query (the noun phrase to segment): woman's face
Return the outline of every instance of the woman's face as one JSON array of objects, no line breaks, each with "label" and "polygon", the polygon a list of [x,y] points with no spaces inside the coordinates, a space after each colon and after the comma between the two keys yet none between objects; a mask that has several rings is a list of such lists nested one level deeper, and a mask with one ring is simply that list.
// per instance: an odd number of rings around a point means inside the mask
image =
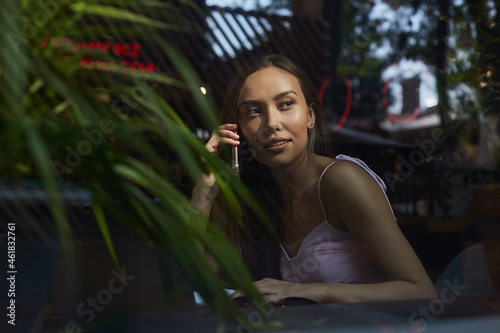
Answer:
[{"label": "woman's face", "polygon": [[269,67],[253,73],[246,79],[242,87],[238,101],[238,110],[239,127],[241,132],[248,142],[255,156],[260,162],[269,167],[284,167],[307,155],[308,129],[314,125],[315,118],[312,107],[308,106],[297,78],[288,72],[274,67]]}]

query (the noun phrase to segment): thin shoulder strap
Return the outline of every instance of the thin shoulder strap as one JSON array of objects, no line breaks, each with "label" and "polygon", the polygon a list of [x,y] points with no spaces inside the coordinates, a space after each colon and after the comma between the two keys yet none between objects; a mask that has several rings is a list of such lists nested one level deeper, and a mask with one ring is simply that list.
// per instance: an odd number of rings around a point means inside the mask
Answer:
[{"label": "thin shoulder strap", "polygon": [[327,166],[323,171],[320,176],[318,182],[318,194],[319,200],[324,217],[325,220],[327,220],[326,212],[321,198],[320,188],[321,180],[328,168],[336,162],[336,160],[335,160]]}]

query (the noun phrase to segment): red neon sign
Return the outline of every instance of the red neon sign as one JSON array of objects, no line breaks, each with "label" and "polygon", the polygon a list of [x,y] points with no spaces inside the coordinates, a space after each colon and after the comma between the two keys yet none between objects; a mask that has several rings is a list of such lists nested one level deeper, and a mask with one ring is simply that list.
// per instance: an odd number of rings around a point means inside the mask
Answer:
[{"label": "red neon sign", "polygon": [[[351,109],[352,103],[352,86],[350,80],[346,77],[344,77],[344,82],[346,85],[347,92],[346,98],[347,96],[346,105],[341,118],[332,131],[337,131],[344,125],[348,118]],[[318,93],[318,97],[321,103],[326,89],[332,80],[336,76],[332,74],[325,79],[322,84]]]},{"label": "red neon sign", "polygon": [[[83,50],[96,55],[87,55],[79,60],[80,67],[91,70],[109,71],[126,73],[130,71],[134,71],[146,73],[156,73],[156,63],[140,61],[140,52],[141,46],[139,42],[127,43],[104,41],[78,41],[67,37],[63,38],[47,37],[42,40],[41,45],[42,49],[49,46],[56,48],[63,48],[75,52]],[[108,53],[109,52],[121,58],[117,60],[104,60],[98,59],[98,53]],[[72,58],[71,54],[57,57],[57,61],[66,61]]]}]

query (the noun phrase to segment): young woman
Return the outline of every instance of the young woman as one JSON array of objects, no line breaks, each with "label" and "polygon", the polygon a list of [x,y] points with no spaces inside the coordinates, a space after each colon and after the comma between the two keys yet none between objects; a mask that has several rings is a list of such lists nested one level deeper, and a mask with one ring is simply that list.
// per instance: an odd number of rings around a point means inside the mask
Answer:
[{"label": "young woman", "polygon": [[[384,183],[361,160],[341,155],[334,158],[324,155],[327,136],[323,114],[312,86],[301,70],[285,57],[275,55],[260,58],[244,66],[230,83],[221,116],[223,124],[217,128],[206,146],[212,152],[219,153],[224,146],[240,146],[240,151],[252,153],[240,156],[242,171],[241,180],[246,182],[270,213],[281,237],[274,238],[248,212],[246,228],[239,228],[228,222],[224,227],[239,249],[257,280],[255,284],[268,301],[275,302],[288,297],[303,297],[319,303],[344,302],[362,302],[416,298],[432,298],[436,296],[434,288],[419,260],[399,229],[386,195]],[[196,190],[200,193],[208,193],[200,187],[210,187],[214,182],[213,175],[206,175]],[[204,207],[205,214],[211,212],[212,202],[207,198]]]}]

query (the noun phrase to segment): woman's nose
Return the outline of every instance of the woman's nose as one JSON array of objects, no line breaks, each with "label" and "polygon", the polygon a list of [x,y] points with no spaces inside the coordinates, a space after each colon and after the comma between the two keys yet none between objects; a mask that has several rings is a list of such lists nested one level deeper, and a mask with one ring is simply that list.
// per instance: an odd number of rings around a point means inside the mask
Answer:
[{"label": "woman's nose", "polygon": [[270,109],[266,114],[264,121],[264,126],[263,126],[266,133],[271,133],[280,130],[281,126],[279,118],[279,114],[274,110]]}]

